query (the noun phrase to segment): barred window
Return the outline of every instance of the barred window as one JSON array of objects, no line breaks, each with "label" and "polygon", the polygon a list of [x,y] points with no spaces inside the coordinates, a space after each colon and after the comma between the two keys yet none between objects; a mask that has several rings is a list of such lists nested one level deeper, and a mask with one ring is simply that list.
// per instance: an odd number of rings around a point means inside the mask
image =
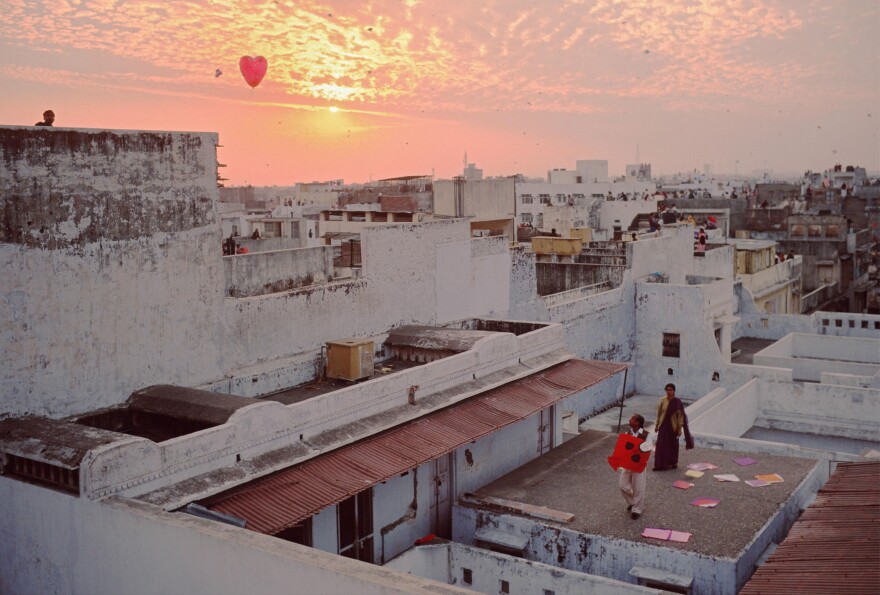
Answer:
[{"label": "barred window", "polygon": [[680,358],[680,334],[674,333],[663,333],[663,357],[671,357]]}]

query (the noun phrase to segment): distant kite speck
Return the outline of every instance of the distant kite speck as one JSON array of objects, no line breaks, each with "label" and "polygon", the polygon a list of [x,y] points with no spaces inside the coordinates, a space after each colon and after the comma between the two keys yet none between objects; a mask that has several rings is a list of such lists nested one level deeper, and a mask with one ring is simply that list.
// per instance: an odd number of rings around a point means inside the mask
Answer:
[{"label": "distant kite speck", "polygon": [[644,54],[649,54],[650,52],[650,50],[649,49],[645,49],[644,52]]},{"label": "distant kite speck", "polygon": [[221,69],[217,68],[215,71],[214,75],[215,77],[216,78],[222,75],[222,73]]}]

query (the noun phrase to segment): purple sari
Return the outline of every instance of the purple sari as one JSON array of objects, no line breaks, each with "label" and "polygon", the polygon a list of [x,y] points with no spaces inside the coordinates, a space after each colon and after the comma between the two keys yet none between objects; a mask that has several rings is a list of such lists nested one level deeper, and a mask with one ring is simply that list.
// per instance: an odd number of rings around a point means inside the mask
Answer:
[{"label": "purple sari", "polygon": [[694,446],[687,422],[687,417],[684,411],[684,407],[680,399],[674,398],[668,402],[666,413],[658,431],[655,451],[654,470],[659,471],[670,469],[677,467],[679,455],[679,440],[674,429],[672,420],[675,413],[680,412],[683,419],[683,428],[685,436],[686,448],[690,450]]}]

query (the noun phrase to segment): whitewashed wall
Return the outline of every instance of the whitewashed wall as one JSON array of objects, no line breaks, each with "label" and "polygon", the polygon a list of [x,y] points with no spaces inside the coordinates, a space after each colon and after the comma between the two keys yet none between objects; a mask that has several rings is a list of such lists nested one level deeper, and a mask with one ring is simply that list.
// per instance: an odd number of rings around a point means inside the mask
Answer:
[{"label": "whitewashed wall", "polygon": [[[385,566],[435,580],[469,588],[482,593],[492,593],[501,592],[501,580],[507,582],[508,594],[535,594],[549,591],[559,595],[581,595],[585,593],[597,593],[611,595],[660,594],[659,590],[575,571],[570,571],[546,564],[525,560],[455,543],[445,543],[422,546],[411,549]],[[464,569],[471,570],[471,584],[467,585],[464,581]]]},{"label": "whitewashed wall", "polygon": [[[726,384],[722,373],[726,367],[721,350],[715,338],[711,321],[707,320],[704,287],[638,282],[636,286],[636,315],[637,343],[635,354],[637,391],[650,394],[662,394],[662,388],[668,381],[677,385],[677,395],[695,398]],[[676,333],[680,335],[680,357],[663,357],[663,333]],[[713,372],[719,372],[720,382],[712,382]]]},{"label": "whitewashed wall", "polygon": [[[463,193],[464,212],[460,216],[482,219],[502,219],[513,218],[516,212],[515,205],[514,178],[466,181],[460,185]],[[455,180],[436,180],[433,185],[434,195],[434,213],[438,215],[455,216]]]},{"label": "whitewashed wall", "polygon": [[[707,409],[704,404],[705,397],[695,404],[690,406],[687,411],[690,430],[695,433],[714,434],[737,437],[742,436],[754,425],[758,415],[759,394],[762,388],[758,379],[752,379],[743,386],[721,399],[712,399],[716,401]],[[703,411],[699,412],[693,408],[698,407]],[[716,395],[721,396],[723,392]]]},{"label": "whitewashed wall", "polygon": [[4,357],[0,372],[0,416],[31,414],[60,416],[118,403],[139,387],[160,383],[196,384],[222,375],[223,367],[218,346],[222,340],[221,313],[223,278],[220,228],[212,208],[217,199],[215,134],[20,128],[0,127],[0,209],[11,226],[5,229],[0,248],[0,269],[3,279],[0,300],[0,343]]},{"label": "whitewashed wall", "polygon": [[565,325],[567,343],[573,352],[588,359],[594,359],[616,361],[631,361],[634,338],[635,310],[633,300],[632,283],[625,283],[622,287],[599,294],[570,302],[549,309],[551,320]]},{"label": "whitewashed wall", "polygon": [[691,274],[693,255],[693,241],[690,227],[686,225],[663,227],[661,237],[627,243],[627,259],[630,264],[633,279],[638,280],[657,271],[669,275],[669,283],[680,284],[685,283],[686,276]]},{"label": "whitewashed wall", "polygon": [[688,408],[688,412],[691,430],[696,433],[735,437],[740,437],[753,426],[819,435],[875,441],[880,432],[880,390],[808,383],[778,382],[758,378],[754,378],[727,396],[703,406],[703,399]]},{"label": "whitewashed wall", "polygon": [[373,593],[377,594],[426,592],[461,593],[465,591],[400,572],[350,560],[253,532],[181,514],[163,512],[144,504],[122,500],[94,502],[0,477],[0,496],[5,514],[0,517],[0,557],[3,561],[0,576],[0,593],[83,593],[115,595],[121,593]]},{"label": "whitewashed wall", "polygon": [[[226,282],[225,295],[232,297],[245,297],[282,291],[332,280],[334,274],[333,259],[333,250],[329,245],[311,248],[282,249],[229,256],[223,259]],[[283,240],[282,237],[262,241]]]},{"label": "whitewashed wall", "polygon": [[692,576],[694,591],[700,593],[735,594],[737,584],[736,562],[732,560],[712,558],[691,552],[597,535],[582,534],[566,528],[539,522],[534,519],[503,514],[496,514],[467,506],[456,505],[454,509],[454,541],[473,546],[473,536],[477,527],[492,527],[503,526],[506,533],[528,539],[525,559],[620,581],[629,581],[629,572],[634,565],[646,566],[685,576]]},{"label": "whitewashed wall", "polygon": [[458,449],[454,454],[454,467],[456,471],[455,489],[457,497],[467,492],[471,492],[534,459],[537,455],[539,418],[537,414],[501,429],[474,443]]},{"label": "whitewashed wall", "polygon": [[761,383],[757,426],[811,434],[842,437],[876,442],[880,432],[880,390],[810,383]]},{"label": "whitewashed wall", "polygon": [[383,564],[388,560],[411,548],[415,540],[425,536],[432,531],[431,493],[433,489],[433,462],[429,462],[403,475],[390,479],[386,483],[375,486],[373,495],[374,515],[374,558],[379,564]]},{"label": "whitewashed wall", "polygon": [[880,340],[863,338],[823,336],[814,334],[793,333],[753,355],[753,360],[756,365],[791,368],[795,380],[821,381],[823,373],[845,374],[870,377],[880,372]]},{"label": "whitewashed wall", "polygon": [[697,276],[701,276],[723,278],[730,279],[735,277],[735,247],[731,245],[709,249],[702,257],[694,257],[692,260],[693,265],[691,274]]}]

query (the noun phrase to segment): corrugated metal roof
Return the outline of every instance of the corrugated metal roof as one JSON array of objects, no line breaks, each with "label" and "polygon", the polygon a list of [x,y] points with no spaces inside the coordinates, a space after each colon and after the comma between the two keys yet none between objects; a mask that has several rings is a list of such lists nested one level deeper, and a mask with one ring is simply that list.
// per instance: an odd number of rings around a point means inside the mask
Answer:
[{"label": "corrugated metal roof", "polygon": [[872,594],[880,593],[880,462],[841,463],[834,474],[819,492],[815,502],[805,511],[794,525],[786,538],[746,584],[740,594],[812,593],[821,594],[833,593]]},{"label": "corrugated metal roof", "polygon": [[471,399],[350,445],[212,498],[203,503],[208,508],[246,520],[248,529],[269,534],[277,533],[367,488],[450,452],[463,445],[531,415],[570,395],[600,382],[625,369],[625,364],[573,359],[528,377],[488,391]]}]

